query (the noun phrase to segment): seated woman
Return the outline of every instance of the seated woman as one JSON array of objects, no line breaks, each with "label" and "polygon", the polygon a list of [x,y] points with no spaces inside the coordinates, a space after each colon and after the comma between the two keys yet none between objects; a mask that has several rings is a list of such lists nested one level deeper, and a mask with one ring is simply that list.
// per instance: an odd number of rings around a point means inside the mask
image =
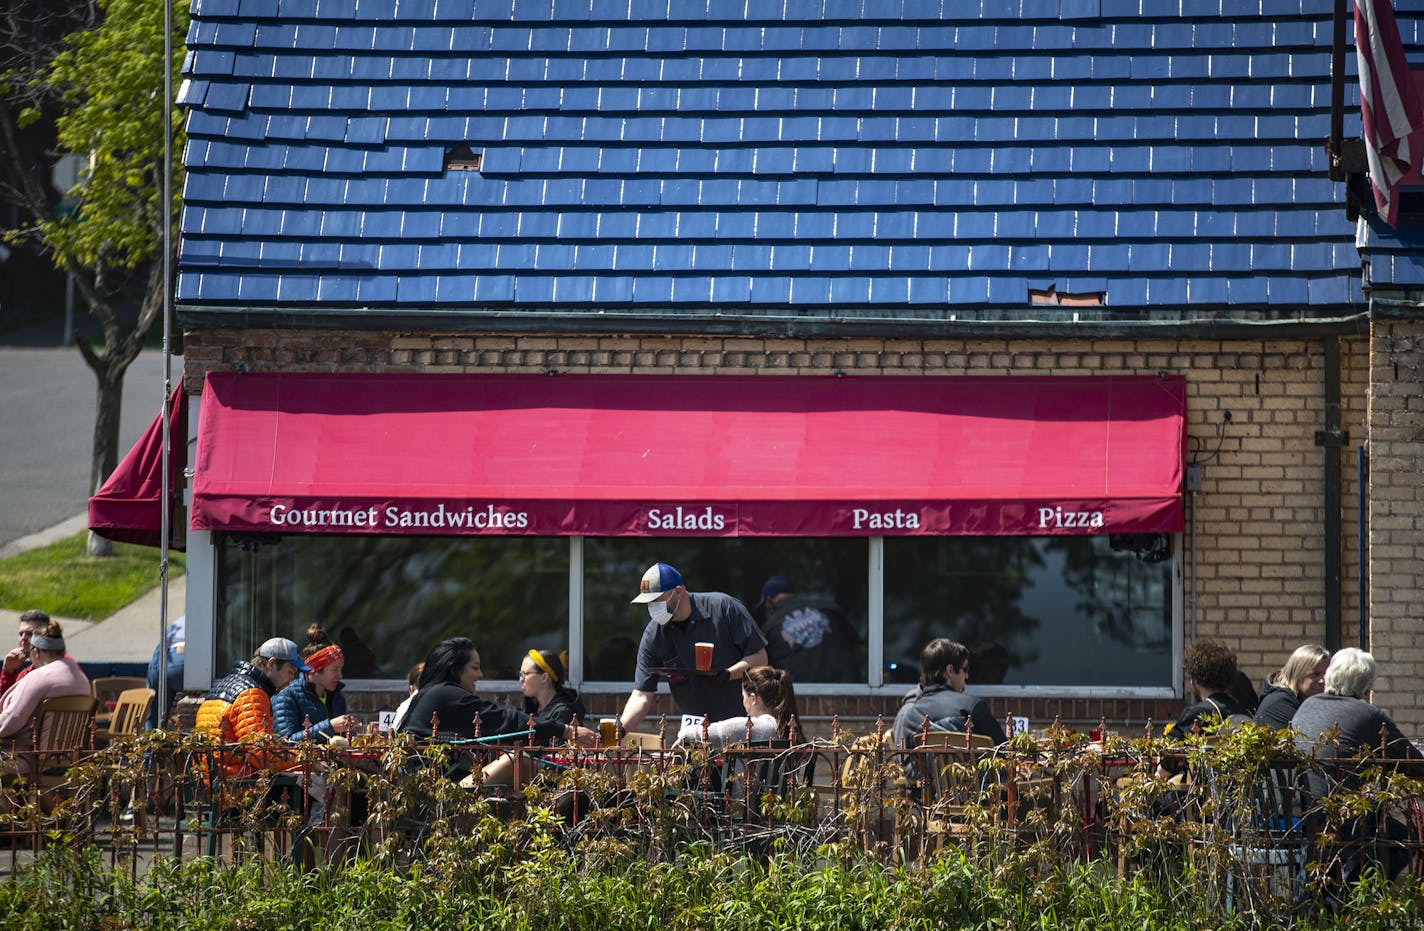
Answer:
[{"label": "seated woman", "polygon": [[[576,718],[582,721],[587,713],[577,692],[565,684],[567,676],[565,662],[561,656],[550,651],[530,650],[522,662],[519,677],[526,718],[532,717],[537,725],[565,727],[565,734]],[[482,781],[486,784],[509,784],[512,780],[513,768],[513,755],[505,754],[482,768]],[[467,777],[467,787],[474,784],[472,777]],[[523,775],[531,775],[527,767]],[[586,733],[591,737],[594,733],[590,730]]]},{"label": "seated woman", "polygon": [[[1377,666],[1372,654],[1355,648],[1344,648],[1333,655],[1325,672],[1323,692],[1303,699],[1290,724],[1297,731],[1296,746],[1320,759],[1349,759],[1361,751],[1391,759],[1420,759],[1424,756],[1402,733],[1386,713],[1365,699],[1377,676]],[[1405,824],[1381,810],[1355,818],[1341,828],[1341,839],[1351,844],[1345,860],[1344,878],[1348,882],[1359,876],[1366,859],[1378,859],[1390,879],[1405,867],[1413,853],[1406,842],[1410,834]],[[1312,769],[1307,774],[1308,794],[1320,799],[1330,790],[1326,774]],[[1336,774],[1347,787],[1354,783],[1348,767]],[[1368,842],[1374,837],[1384,842],[1378,845]]]},{"label": "seated woman", "polygon": [[[793,681],[789,672],[768,666],[758,666],[747,670],[742,680],[742,700],[746,715],[718,721],[707,726],[706,737],[709,744],[722,746],[732,743],[789,738],[792,720],[797,714]],[[679,733],[677,744],[682,745],[703,741],[703,725],[698,724],[685,726]]]},{"label": "seated woman", "polygon": [[[482,674],[479,654],[470,638],[456,637],[440,641],[426,657],[417,692],[399,731],[423,740],[436,736],[440,738],[469,739],[478,736],[486,738],[507,735],[513,740],[527,737],[529,716],[518,710],[477,696],[474,689]],[[534,728],[535,742],[556,742],[581,736],[568,723],[536,722]],[[459,780],[470,772],[470,758],[461,753],[447,770],[446,777]]]},{"label": "seated woman", "polygon": [[1296,648],[1279,671],[1268,680],[1254,718],[1256,723],[1279,729],[1289,728],[1292,717],[1304,699],[1323,691],[1325,673],[1331,655],[1324,647],[1317,644],[1307,644]]},{"label": "seated woman", "polygon": [[937,638],[925,646],[921,654],[921,674],[919,687],[907,694],[894,722],[893,733],[896,745],[910,749],[927,723],[930,731],[964,732],[972,724],[972,733],[988,736],[996,745],[1008,740],[1001,725],[993,716],[984,702],[964,693],[969,677],[970,650],[962,644],[945,638]]},{"label": "seated woman", "polygon": [[341,647],[330,641],[324,630],[317,625],[313,625],[308,631],[308,644],[302,651],[302,658],[309,671],[299,676],[271,700],[275,733],[292,742],[307,740],[327,742],[336,735],[343,735],[357,724],[355,717],[347,714],[347,703],[343,691],[344,654]]},{"label": "seated woman", "polygon": [[28,652],[33,668],[0,698],[0,738],[20,738],[28,745],[28,728],[42,699],[53,697],[91,695],[89,680],[75,662],[65,658],[66,648],[61,625],[51,620],[46,627],[33,631]]}]

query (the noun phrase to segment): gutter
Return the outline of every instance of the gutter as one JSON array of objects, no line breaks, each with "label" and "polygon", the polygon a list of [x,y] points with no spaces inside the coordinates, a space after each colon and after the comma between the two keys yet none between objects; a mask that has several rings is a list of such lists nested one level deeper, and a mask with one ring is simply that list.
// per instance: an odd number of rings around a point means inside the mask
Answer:
[{"label": "gutter", "polygon": [[1096,308],[1077,309],[1047,317],[1034,310],[947,312],[943,310],[926,311],[934,316],[913,317],[914,311],[900,310],[895,315],[829,315],[824,312],[788,313],[783,309],[764,312],[637,312],[594,310],[543,310],[458,307],[414,309],[397,313],[385,308],[293,308],[184,305],[178,309],[178,320],[189,328],[244,328],[424,331],[448,333],[501,333],[732,336],[808,338],[844,338],[867,337],[924,339],[1011,338],[1129,338],[1248,339],[1362,335],[1368,332],[1369,311],[1351,309],[1337,315],[1304,316],[1279,310],[1235,311],[1232,317],[1184,312],[1133,315]]}]

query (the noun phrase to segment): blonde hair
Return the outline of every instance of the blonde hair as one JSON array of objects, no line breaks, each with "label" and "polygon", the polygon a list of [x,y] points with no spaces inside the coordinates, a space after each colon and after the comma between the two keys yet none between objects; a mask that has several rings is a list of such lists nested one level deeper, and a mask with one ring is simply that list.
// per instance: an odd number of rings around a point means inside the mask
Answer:
[{"label": "blonde hair", "polygon": [[1318,644],[1306,644],[1296,648],[1279,671],[1271,677],[1270,684],[1290,690],[1299,696],[1299,683],[1313,672],[1320,662],[1330,659],[1330,653],[1326,648]]}]

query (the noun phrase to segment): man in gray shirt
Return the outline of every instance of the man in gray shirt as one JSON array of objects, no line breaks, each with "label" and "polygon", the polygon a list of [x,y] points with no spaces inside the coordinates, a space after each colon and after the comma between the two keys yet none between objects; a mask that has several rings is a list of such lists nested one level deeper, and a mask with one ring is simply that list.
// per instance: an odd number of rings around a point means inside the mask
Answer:
[{"label": "man in gray shirt", "polygon": [[[639,593],[630,603],[647,605],[650,617],[639,646],[633,688],[619,721],[625,729],[636,728],[653,709],[659,667],[684,670],[668,675],[673,701],[681,714],[706,716],[711,722],[744,714],[739,681],[750,668],[767,664],[766,639],[743,604],[733,597],[719,592],[689,593],[679,572],[669,564],[657,563],[643,574]],[[713,643],[712,674],[693,674],[697,642]]]}]

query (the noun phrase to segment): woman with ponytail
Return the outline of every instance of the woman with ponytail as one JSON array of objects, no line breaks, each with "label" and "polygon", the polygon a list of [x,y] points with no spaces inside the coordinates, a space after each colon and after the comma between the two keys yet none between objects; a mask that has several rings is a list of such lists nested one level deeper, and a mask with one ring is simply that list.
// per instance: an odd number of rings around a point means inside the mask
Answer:
[{"label": "woman with ponytail", "polygon": [[[592,742],[596,735],[588,728],[580,728],[576,731],[572,722],[581,721],[588,715],[577,691],[567,685],[566,654],[531,649],[522,660],[519,675],[520,688],[524,698],[524,712],[535,721],[536,734],[542,734],[553,728],[560,728],[565,740],[571,739],[583,743]],[[512,778],[513,757],[506,754],[482,768],[483,784],[508,784]],[[473,783],[473,777],[469,777],[468,785]],[[548,740],[550,744],[558,741]]]},{"label": "woman with ponytail", "polygon": [[[722,745],[748,740],[759,741],[790,738],[793,718],[797,715],[792,676],[788,671],[767,666],[757,666],[748,670],[742,680],[742,698],[746,716],[730,718],[710,724],[707,729],[707,739],[711,744]],[[703,737],[702,724],[685,726],[678,735],[678,743],[683,744],[702,741]]]}]

